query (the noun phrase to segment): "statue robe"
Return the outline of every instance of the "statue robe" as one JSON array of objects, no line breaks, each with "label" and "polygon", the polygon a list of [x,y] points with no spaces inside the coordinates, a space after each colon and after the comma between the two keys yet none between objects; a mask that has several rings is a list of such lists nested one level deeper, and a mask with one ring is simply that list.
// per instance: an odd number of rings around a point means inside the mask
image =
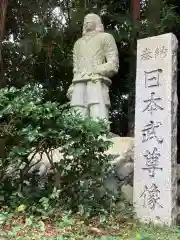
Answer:
[{"label": "statue robe", "polygon": [[109,87],[111,83],[110,77],[118,72],[119,65],[118,52],[116,44],[114,39],[112,35],[102,32],[94,32],[90,35],[84,36],[75,43],[73,51],[73,70],[74,76],[71,88],[72,92],[71,101],[71,107],[84,107],[88,108],[90,105],[97,104],[104,104],[108,109],[110,105],[109,92]]}]

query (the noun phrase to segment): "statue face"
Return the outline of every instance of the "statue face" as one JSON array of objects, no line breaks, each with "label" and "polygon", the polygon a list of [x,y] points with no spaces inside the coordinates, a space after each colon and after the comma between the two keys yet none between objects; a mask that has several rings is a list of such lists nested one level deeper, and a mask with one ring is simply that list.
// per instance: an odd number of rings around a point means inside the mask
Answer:
[{"label": "statue face", "polygon": [[84,20],[84,28],[85,28],[87,32],[92,31],[96,29],[96,22],[93,16],[91,15],[87,15]]}]

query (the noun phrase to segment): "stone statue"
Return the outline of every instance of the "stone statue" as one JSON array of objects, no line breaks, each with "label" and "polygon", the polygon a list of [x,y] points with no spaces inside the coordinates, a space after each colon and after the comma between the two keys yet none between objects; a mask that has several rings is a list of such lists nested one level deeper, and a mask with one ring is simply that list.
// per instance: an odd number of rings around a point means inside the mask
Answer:
[{"label": "stone statue", "polygon": [[110,106],[109,91],[109,87],[111,83],[110,77],[111,77],[118,72],[119,64],[118,52],[114,37],[110,34],[104,32],[104,28],[99,16],[95,14],[89,14],[85,16],[83,30],[83,35],[80,39],[76,41],[73,51],[73,73],[74,75],[72,83],[68,91],[67,95],[70,100],[70,105],[81,113],[83,117],[91,117],[95,120],[99,118],[108,120],[108,111]]}]

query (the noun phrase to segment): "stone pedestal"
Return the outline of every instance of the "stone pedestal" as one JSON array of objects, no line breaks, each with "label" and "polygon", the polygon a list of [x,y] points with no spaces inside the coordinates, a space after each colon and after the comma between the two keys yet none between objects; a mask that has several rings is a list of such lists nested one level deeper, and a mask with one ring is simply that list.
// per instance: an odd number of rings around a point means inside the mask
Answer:
[{"label": "stone pedestal", "polygon": [[174,224],[177,216],[176,202],[177,198],[177,166],[176,157],[177,147],[176,143],[177,137],[177,94],[177,51],[178,43],[176,37],[170,33],[149,38],[139,40],[137,48],[137,65],[136,88],[136,100],[135,123],[135,151],[134,174],[134,193],[133,198],[135,210],[138,218],[143,222],[151,222],[159,224],[165,224],[170,225]]}]

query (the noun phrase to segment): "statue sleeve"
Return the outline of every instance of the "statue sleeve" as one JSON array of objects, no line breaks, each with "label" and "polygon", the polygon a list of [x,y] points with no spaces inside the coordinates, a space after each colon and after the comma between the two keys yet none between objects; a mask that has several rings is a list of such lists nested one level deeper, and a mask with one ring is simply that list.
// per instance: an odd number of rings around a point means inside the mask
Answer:
[{"label": "statue sleeve", "polygon": [[101,65],[97,66],[96,71],[96,73],[107,77],[111,77],[112,76],[118,72],[119,64],[118,50],[116,44],[114,37],[111,35],[109,34],[105,36],[103,43],[104,50],[106,59],[106,63],[105,63]]}]

